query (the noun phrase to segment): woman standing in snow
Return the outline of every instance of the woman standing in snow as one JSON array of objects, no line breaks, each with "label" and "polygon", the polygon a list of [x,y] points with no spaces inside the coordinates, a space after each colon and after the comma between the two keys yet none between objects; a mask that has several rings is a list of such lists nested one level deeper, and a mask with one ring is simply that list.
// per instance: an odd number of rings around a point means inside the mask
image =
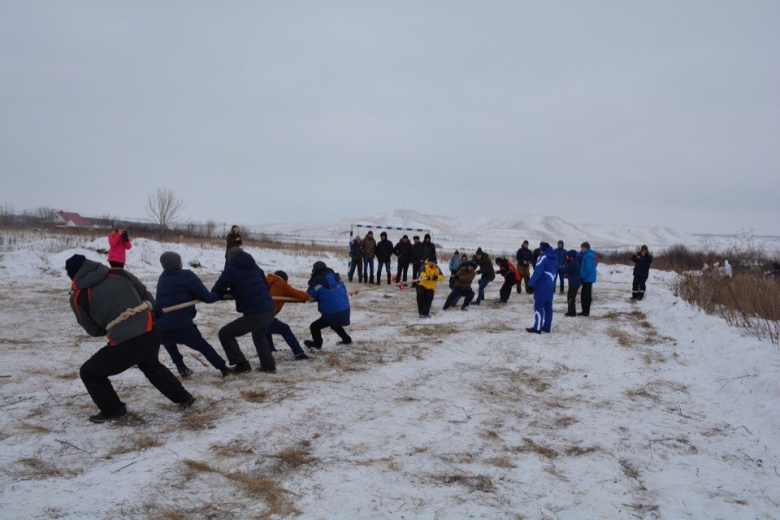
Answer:
[{"label": "woman standing in snow", "polygon": [[646,282],[649,276],[649,271],[653,258],[646,245],[642,245],[641,248],[637,248],[636,253],[630,258],[635,264],[633,273],[634,277],[632,287],[632,300],[642,300],[646,289]]},{"label": "woman standing in snow", "polygon": [[111,232],[108,237],[109,247],[108,260],[111,267],[124,268],[126,257],[126,250],[131,249],[132,245],[126,229],[121,221],[115,221]]}]

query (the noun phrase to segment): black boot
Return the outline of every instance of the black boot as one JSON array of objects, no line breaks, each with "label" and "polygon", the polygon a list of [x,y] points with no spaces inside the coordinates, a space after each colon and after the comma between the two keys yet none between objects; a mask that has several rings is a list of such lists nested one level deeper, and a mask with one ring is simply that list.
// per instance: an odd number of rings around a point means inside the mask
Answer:
[{"label": "black boot", "polygon": [[251,372],[252,368],[249,362],[245,360],[236,364],[234,368],[234,373],[238,374]]},{"label": "black boot", "polygon": [[193,374],[192,370],[187,367],[182,361],[181,363],[177,364],[176,367],[178,372],[183,379],[187,379],[188,378]]},{"label": "black boot", "polygon": [[89,420],[94,423],[101,423],[118,420],[126,416],[127,412],[126,408],[123,403],[116,411],[106,414],[102,412],[91,416]]},{"label": "black boot", "polygon": [[529,327],[531,328],[525,328],[526,332],[530,333],[541,334],[541,330],[538,330],[533,327]]},{"label": "black boot", "polygon": [[371,284],[375,283],[374,281],[374,277],[375,276],[371,275],[368,283],[372,283]]},{"label": "black boot", "polygon": [[322,347],[322,342],[316,342],[313,340],[304,340],[304,345],[310,348],[321,349]]}]

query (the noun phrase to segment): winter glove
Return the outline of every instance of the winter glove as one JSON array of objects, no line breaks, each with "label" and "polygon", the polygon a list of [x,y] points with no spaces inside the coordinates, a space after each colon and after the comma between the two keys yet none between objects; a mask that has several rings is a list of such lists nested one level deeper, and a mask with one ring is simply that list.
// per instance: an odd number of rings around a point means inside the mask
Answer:
[{"label": "winter glove", "polygon": [[152,311],[155,321],[159,320],[161,318],[164,316],[164,312],[162,310],[159,306],[155,306]]},{"label": "winter glove", "polygon": [[122,240],[125,242],[129,242],[129,237],[126,231],[124,232],[123,232],[121,236],[122,236]]}]

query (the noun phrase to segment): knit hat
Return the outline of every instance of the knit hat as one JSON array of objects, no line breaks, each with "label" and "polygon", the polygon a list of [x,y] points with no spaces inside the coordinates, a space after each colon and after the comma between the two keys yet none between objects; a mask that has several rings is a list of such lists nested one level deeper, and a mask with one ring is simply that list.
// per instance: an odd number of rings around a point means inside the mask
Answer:
[{"label": "knit hat", "polygon": [[560,240],[556,243],[559,245],[563,246],[564,244],[563,240]]},{"label": "knit hat", "polygon": [[431,239],[431,238],[430,234],[426,233],[424,236],[424,239]]},{"label": "knit hat", "polygon": [[524,240],[522,244],[523,245],[527,245],[529,244],[528,240]]},{"label": "knit hat", "polygon": [[581,244],[581,247],[584,247],[589,250],[591,247],[589,243],[589,242],[586,241]]},{"label": "knit hat", "polygon": [[482,249],[480,248],[482,247],[478,247],[477,252],[476,250],[476,255],[482,255],[484,254]]},{"label": "knit hat", "polygon": [[541,242],[540,243],[540,249],[543,250],[551,247],[550,244],[544,241],[543,241]]},{"label": "knit hat", "polygon": [[123,229],[125,228],[125,224],[121,221],[118,220],[113,223],[113,229]]},{"label": "knit hat", "polygon": [[227,253],[227,259],[229,264],[232,261],[234,257],[240,253],[244,252],[242,248],[240,247],[234,247],[230,249],[229,249]]},{"label": "knit hat", "polygon": [[312,275],[312,276],[316,274],[318,272],[322,270],[327,268],[327,265],[322,261],[317,261],[313,264]]},{"label": "knit hat", "polygon": [[403,235],[402,239],[407,239],[408,241],[408,235]]},{"label": "knit hat", "polygon": [[415,240],[419,240],[420,237],[418,235],[414,235],[416,236],[413,236],[414,241]]},{"label": "knit hat", "polygon": [[478,266],[478,264],[477,263],[473,261],[470,261],[465,265],[470,266],[476,269]]},{"label": "knit hat", "polygon": [[79,254],[75,254],[66,261],[66,271],[70,279],[73,280],[78,272],[82,265],[86,260],[85,256]]},{"label": "knit hat", "polygon": [[385,237],[385,238],[387,237],[387,233],[383,231],[383,232],[380,233],[380,237]]},{"label": "knit hat", "polygon": [[456,256],[460,254],[458,250],[455,250],[454,255]]},{"label": "knit hat", "polygon": [[273,274],[286,282],[288,281],[288,277],[287,273],[281,270],[278,270],[273,273]]},{"label": "knit hat", "polygon": [[160,262],[164,270],[169,270],[178,269],[182,268],[182,261],[180,255],[176,253],[171,251],[167,251],[162,254],[160,258]]}]

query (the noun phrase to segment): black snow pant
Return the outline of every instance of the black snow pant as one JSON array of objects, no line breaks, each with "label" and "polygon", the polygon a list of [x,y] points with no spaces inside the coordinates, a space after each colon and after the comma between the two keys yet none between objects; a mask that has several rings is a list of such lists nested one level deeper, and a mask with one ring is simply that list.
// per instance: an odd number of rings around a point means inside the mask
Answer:
[{"label": "black snow pant", "polygon": [[569,316],[576,316],[576,300],[577,294],[579,290],[579,286],[573,287],[570,285],[568,289],[567,296],[567,301],[568,307],[566,315]]},{"label": "black snow pant", "polygon": [[[412,265],[412,279],[415,280],[419,277],[420,271],[420,265],[422,265],[418,262],[413,262]],[[417,282],[414,282],[415,287]]]},{"label": "black snow pant", "polygon": [[[396,283],[407,282],[407,277],[408,273],[409,263],[400,263],[399,261],[397,268]],[[413,277],[414,280],[414,274]]]},{"label": "black snow pant", "polygon": [[589,316],[591,306],[592,298],[592,290],[593,282],[583,282],[581,295],[582,315]]},{"label": "black snow pant", "polygon": [[229,365],[233,365],[247,361],[240,347],[236,338],[250,332],[263,370],[275,370],[275,361],[266,338],[266,330],[275,317],[274,311],[261,314],[246,314],[221,328],[218,333],[219,340],[227,356]]},{"label": "black snow pant", "polygon": [[431,289],[427,289],[419,285],[418,284],[417,291],[417,299],[418,311],[420,315],[427,316],[429,315],[433,300],[435,291]]},{"label": "black snow pant", "polygon": [[83,364],[80,370],[80,376],[87,390],[95,403],[103,414],[113,414],[123,406],[110,381],[109,376],[117,375],[136,365],[150,382],[166,397],[174,403],[185,403],[191,396],[184,388],[180,382],[158,359],[160,340],[159,332],[156,329],[116,345],[108,345],[102,348]]},{"label": "black snow pant", "polygon": [[507,303],[509,298],[511,294],[512,287],[516,285],[517,282],[513,279],[509,278],[504,280],[504,282],[500,289],[500,302]]},{"label": "black snow pant", "polygon": [[647,277],[642,277],[634,276],[633,280],[632,289],[632,299],[642,300],[646,289],[646,283]]},{"label": "black snow pant", "polygon": [[346,343],[351,343],[351,338],[342,326],[337,326],[329,325],[323,317],[320,317],[319,319],[310,324],[310,331],[314,342],[318,345],[322,345],[323,339],[321,331],[326,328],[330,328],[337,333],[338,336]]},{"label": "black snow pant", "polygon": [[363,277],[363,262],[362,258],[360,258],[351,260],[348,276],[348,280],[352,283],[355,270],[357,270],[358,274],[358,281],[361,282]]},{"label": "black snow pant", "polygon": [[446,300],[443,308],[446,310],[450,307],[454,305],[455,303],[461,296],[465,297],[464,302],[461,308],[467,308],[470,304],[475,295],[474,291],[470,289],[464,289],[454,288]]}]

